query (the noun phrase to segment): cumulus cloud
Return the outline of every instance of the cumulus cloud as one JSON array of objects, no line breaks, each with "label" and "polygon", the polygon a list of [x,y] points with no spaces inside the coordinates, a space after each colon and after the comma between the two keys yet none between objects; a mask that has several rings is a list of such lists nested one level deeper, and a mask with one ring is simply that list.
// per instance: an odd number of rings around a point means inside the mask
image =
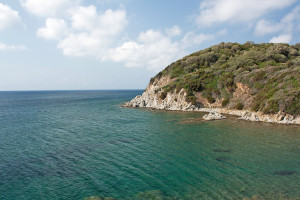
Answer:
[{"label": "cumulus cloud", "polygon": [[96,8],[96,7],[91,5],[86,7],[80,6],[75,8],[68,12],[71,15],[72,25],[73,28],[79,30],[92,30],[95,26],[97,24],[98,18],[98,14]]},{"label": "cumulus cloud", "polygon": [[273,33],[282,30],[283,26],[284,25],[279,23],[277,24],[263,19],[259,21],[258,21],[255,28],[255,34],[260,36]]},{"label": "cumulus cloud", "polygon": [[0,51],[20,51],[27,50],[27,48],[23,45],[7,45],[0,42]]},{"label": "cumulus cloud", "polygon": [[159,32],[152,30],[148,30],[148,31],[140,33],[139,38],[138,36],[138,41],[134,42],[135,41],[126,42],[122,45],[116,48],[109,50],[107,55],[103,57],[103,60],[111,60],[117,62],[124,62],[126,67],[136,67],[141,66],[139,67],[145,66],[149,69],[155,70],[159,69],[172,61],[182,55],[182,52],[180,52],[179,45],[177,42],[173,43],[170,39]]},{"label": "cumulus cloud", "polygon": [[283,34],[276,37],[274,37],[269,41],[272,43],[290,43],[292,38],[293,37],[289,34]]},{"label": "cumulus cloud", "polygon": [[197,34],[190,32],[186,33],[182,39],[174,42],[167,36],[158,31],[152,30],[151,29],[144,32],[140,33],[137,41],[132,41],[126,42],[120,46],[109,50],[106,55],[101,59],[106,60],[111,60],[117,62],[124,62],[126,67],[147,67],[148,69],[158,71],[165,67],[172,62],[180,58],[186,54],[186,49],[189,47],[201,44],[205,41],[213,38],[213,35]]},{"label": "cumulus cloud", "polygon": [[297,6],[289,13],[278,22],[270,21],[263,19],[257,22],[255,29],[255,34],[260,36],[274,33],[279,32],[291,33],[293,31],[294,27],[299,25],[300,17],[300,6]]},{"label": "cumulus cloud", "polygon": [[54,39],[58,40],[67,35],[68,31],[67,25],[65,21],[62,19],[51,18],[47,18],[46,22],[46,26],[43,28],[39,28],[37,32],[37,35],[40,37],[47,39]]},{"label": "cumulus cloud", "polygon": [[79,33],[73,34],[73,33],[69,35],[58,43],[58,48],[62,49],[64,55],[71,56],[78,56],[76,57],[83,56],[93,56],[97,57],[102,52],[105,47],[107,47],[108,43],[105,39],[97,36],[97,34],[92,33],[88,33],[82,32],[84,33]]},{"label": "cumulus cloud", "polygon": [[211,40],[214,38],[214,35],[210,34],[211,35],[207,34],[196,34],[193,32],[188,32],[188,34],[187,32],[181,41],[181,46],[184,48],[188,48],[194,45],[198,45],[206,41]]},{"label": "cumulus cloud", "polygon": [[13,26],[19,23],[20,23],[21,20],[19,16],[18,11],[16,11],[12,9],[7,5],[0,3],[0,30],[8,28]]},{"label": "cumulus cloud", "polygon": [[128,23],[125,10],[121,9],[117,10],[114,11],[110,9],[106,10],[103,14],[99,15],[98,14],[95,6],[92,6],[84,7],[81,6],[77,8],[70,11],[72,24],[72,28],[73,28],[80,31],[91,31],[98,30],[99,32],[103,32],[104,35],[114,35],[120,32],[127,24]]},{"label": "cumulus cloud", "polygon": [[228,22],[232,23],[239,22],[250,22],[253,20],[257,19],[262,16],[271,11],[281,9],[291,5],[297,1],[295,0],[284,0],[286,1],[278,0],[203,0],[200,5],[200,13],[196,19],[196,23],[200,26],[208,26],[217,23]]},{"label": "cumulus cloud", "polygon": [[93,6],[86,7],[79,7],[75,9],[70,12],[71,16],[71,31],[66,37],[59,41],[58,48],[62,49],[64,54],[70,56],[98,56],[102,52],[109,47],[110,44],[114,41],[116,36],[124,29],[128,22],[125,10],[121,9],[115,11],[108,9],[102,14],[98,14],[96,8]]},{"label": "cumulus cloud", "polygon": [[58,15],[65,11],[65,10],[78,4],[79,2],[79,0],[20,0],[22,6],[29,12],[35,15],[45,17],[53,17]]},{"label": "cumulus cloud", "polygon": [[179,26],[176,25],[170,28],[167,28],[166,31],[165,31],[168,36],[171,37],[180,35],[182,31],[181,30]]},{"label": "cumulus cloud", "polygon": [[[63,54],[67,56],[85,56],[94,57],[100,60],[105,61],[122,62],[127,67],[145,67],[151,70],[158,71],[170,63],[178,59],[186,54],[189,47],[194,47],[208,40],[213,39],[215,35],[220,35],[221,33],[217,33],[214,35],[198,34],[193,32],[189,32],[185,34],[179,39],[174,40],[175,36],[179,36],[183,33],[179,26],[175,26],[168,28],[163,32],[150,29],[139,34],[136,40],[131,40],[119,43],[120,35],[128,23],[126,11],[122,8],[114,10],[108,9],[103,12],[99,13],[94,5],[84,6],[77,5],[68,8],[63,18],[46,18],[45,25],[37,30],[37,36],[47,39],[57,40],[57,47],[62,50]],[[34,0],[24,0],[24,2],[38,2]],[[61,0],[64,2],[69,2],[66,0]],[[33,12],[39,15],[38,12]],[[57,13],[52,11],[52,14]],[[222,33],[227,30],[223,30]]]}]

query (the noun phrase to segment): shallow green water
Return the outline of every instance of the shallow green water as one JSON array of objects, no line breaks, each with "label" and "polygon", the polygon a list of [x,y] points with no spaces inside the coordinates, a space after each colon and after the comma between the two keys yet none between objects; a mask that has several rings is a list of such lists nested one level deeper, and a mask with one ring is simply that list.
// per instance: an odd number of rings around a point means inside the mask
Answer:
[{"label": "shallow green water", "polygon": [[293,126],[241,121],[232,116],[225,120],[196,123],[180,123],[188,118],[200,118],[203,113],[153,111],[144,109],[132,109],[120,108],[119,104],[142,92],[140,91],[67,91],[63,92],[0,92],[0,200],[17,199],[81,199],[91,196],[113,197],[119,199],[146,199],[154,196],[158,199],[241,199],[257,195],[273,199],[282,196],[300,198],[300,126]]}]

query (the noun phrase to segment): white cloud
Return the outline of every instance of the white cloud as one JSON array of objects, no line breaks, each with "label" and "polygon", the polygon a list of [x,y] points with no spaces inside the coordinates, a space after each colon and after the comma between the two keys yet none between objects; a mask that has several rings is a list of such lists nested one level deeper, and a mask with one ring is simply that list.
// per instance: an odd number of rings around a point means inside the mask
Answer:
[{"label": "white cloud", "polygon": [[188,34],[187,32],[181,41],[181,46],[184,48],[188,48],[192,46],[198,45],[206,41],[211,40],[214,38],[214,35],[210,34],[211,35],[203,34],[196,34],[193,32],[188,32]]},{"label": "white cloud", "polygon": [[73,9],[69,11],[70,15],[71,15],[72,27],[77,30],[92,30],[97,24],[97,20],[98,16],[97,12],[96,7],[91,5],[91,6],[86,7],[80,6]]},{"label": "white cloud", "polygon": [[68,31],[67,25],[65,21],[62,19],[51,18],[47,18],[46,22],[46,26],[43,28],[39,28],[37,32],[37,35],[40,37],[47,39],[54,39],[58,40],[67,35]]},{"label": "white cloud", "polygon": [[293,37],[289,34],[283,34],[276,37],[274,37],[269,41],[272,43],[290,43],[292,38]]},{"label": "white cloud", "polygon": [[140,33],[140,34],[136,42],[132,41],[126,42],[120,46],[116,48],[110,49],[107,53],[102,59],[105,60],[111,60],[115,62],[124,62],[126,67],[145,67],[151,70],[158,71],[165,67],[172,62],[175,61],[185,55],[187,48],[203,43],[204,41],[212,39],[214,35],[196,34],[192,32],[188,32],[182,39],[178,41],[172,42],[170,38],[158,31],[150,30]]},{"label": "white cloud", "polygon": [[64,55],[71,56],[96,56],[101,53],[103,48],[107,45],[106,41],[102,38],[98,37],[95,35],[88,33],[79,33],[77,34],[71,34],[67,37],[59,42],[58,44],[58,48],[62,49],[64,54]]},{"label": "white cloud", "polygon": [[0,42],[0,51],[20,51],[27,50],[27,48],[23,45],[7,45]]},{"label": "white cloud", "polygon": [[181,30],[179,26],[176,25],[170,28],[166,29],[166,31],[165,31],[168,36],[171,37],[180,35],[182,31]]},{"label": "white cloud", "polygon": [[255,34],[260,36],[273,33],[282,30],[283,27],[282,24],[278,23],[280,24],[273,23],[269,21],[263,19],[263,20],[258,21],[255,28]]},{"label": "white cloud", "polygon": [[119,43],[118,39],[120,38],[120,34],[125,28],[128,23],[126,11],[122,8],[115,10],[109,9],[99,14],[95,6],[91,5],[89,6],[75,6],[68,9],[63,19],[51,18],[46,19],[45,27],[38,29],[37,36],[47,39],[54,39],[58,42],[57,47],[62,50],[64,55],[69,56],[77,56],[75,57],[86,56],[95,57],[103,61],[123,62],[126,67],[145,67],[149,69],[158,71],[167,65],[183,56],[187,53],[187,49],[195,46],[212,39],[217,35],[226,34],[225,29],[212,35],[201,34],[197,34],[193,32],[188,32],[179,39],[172,41],[173,37],[183,34],[179,26],[174,26],[162,32],[151,30],[141,32],[136,40]]},{"label": "white cloud", "polygon": [[120,32],[127,25],[128,21],[127,22],[126,12],[122,9],[116,10],[114,11],[110,9],[106,10],[103,14],[99,15],[98,14],[96,8],[97,7],[90,5],[92,6],[85,7],[81,6],[71,10],[70,12],[72,24],[72,28],[73,28],[80,31],[90,31],[99,30],[97,31],[103,30],[103,33],[106,34],[114,35]]},{"label": "white cloud", "polygon": [[225,28],[221,30],[217,33],[217,35],[222,36],[227,34],[228,32],[226,28]]},{"label": "white cloud", "polygon": [[68,9],[78,4],[79,2],[79,0],[20,0],[22,6],[26,8],[26,10],[35,15],[45,17],[52,17],[58,15],[63,12],[64,12]]},{"label": "white cloud", "polygon": [[284,17],[283,17],[279,23],[268,21],[263,19],[259,21],[258,22],[255,28],[255,34],[260,36],[263,35],[275,33],[280,31],[288,33],[292,32],[295,26],[299,25],[300,17],[300,6],[297,6],[289,13]]},{"label": "white cloud", "polygon": [[178,42],[172,43],[170,39],[159,32],[152,30],[148,30],[148,31],[140,33],[139,37],[137,42],[132,41],[126,42],[122,45],[116,48],[109,50],[107,55],[103,57],[103,60],[111,60],[117,62],[124,62],[126,67],[142,67],[146,66],[148,69],[157,70],[161,69],[163,67],[183,55],[180,50]]},{"label": "white cloud", "polygon": [[16,11],[12,9],[7,5],[3,4],[0,3],[0,30],[8,28],[13,26],[19,23],[20,23],[21,20],[19,16],[18,11]]},{"label": "white cloud", "polygon": [[79,7],[69,12],[72,24],[71,27],[71,31],[66,37],[59,41],[58,48],[62,49],[64,54],[70,56],[95,56],[97,57],[115,41],[115,37],[124,29],[128,22],[126,13],[123,9],[112,11],[114,10],[107,10],[102,14],[98,15],[95,6],[90,6],[86,7]]},{"label": "white cloud", "polygon": [[204,0],[200,5],[200,15],[198,15],[196,19],[196,23],[200,26],[208,26],[217,23],[228,22],[232,23],[239,22],[249,22],[258,18],[262,16],[271,11],[280,9],[284,8],[293,4],[297,0],[237,0]]}]

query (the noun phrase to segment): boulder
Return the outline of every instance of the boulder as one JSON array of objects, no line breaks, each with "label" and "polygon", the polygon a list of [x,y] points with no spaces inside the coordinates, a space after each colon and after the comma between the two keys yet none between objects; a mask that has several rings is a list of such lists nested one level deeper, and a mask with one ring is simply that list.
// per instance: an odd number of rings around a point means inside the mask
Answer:
[{"label": "boulder", "polygon": [[209,120],[215,120],[223,119],[227,118],[219,113],[215,112],[210,112],[210,113],[203,116],[203,119],[208,121]]}]

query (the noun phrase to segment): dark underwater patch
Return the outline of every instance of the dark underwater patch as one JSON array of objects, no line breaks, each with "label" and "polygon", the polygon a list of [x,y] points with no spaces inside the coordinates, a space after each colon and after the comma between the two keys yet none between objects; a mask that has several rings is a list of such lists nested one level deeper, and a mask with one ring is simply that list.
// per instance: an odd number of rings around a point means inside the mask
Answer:
[{"label": "dark underwater patch", "polygon": [[218,157],[214,160],[221,162],[224,162],[229,161],[229,158],[225,157]]},{"label": "dark underwater patch", "polygon": [[213,152],[222,153],[229,153],[232,151],[228,149],[214,149]]},{"label": "dark underwater patch", "polygon": [[272,173],[275,175],[279,175],[284,176],[291,175],[297,173],[295,171],[285,170],[281,171],[276,171]]}]

